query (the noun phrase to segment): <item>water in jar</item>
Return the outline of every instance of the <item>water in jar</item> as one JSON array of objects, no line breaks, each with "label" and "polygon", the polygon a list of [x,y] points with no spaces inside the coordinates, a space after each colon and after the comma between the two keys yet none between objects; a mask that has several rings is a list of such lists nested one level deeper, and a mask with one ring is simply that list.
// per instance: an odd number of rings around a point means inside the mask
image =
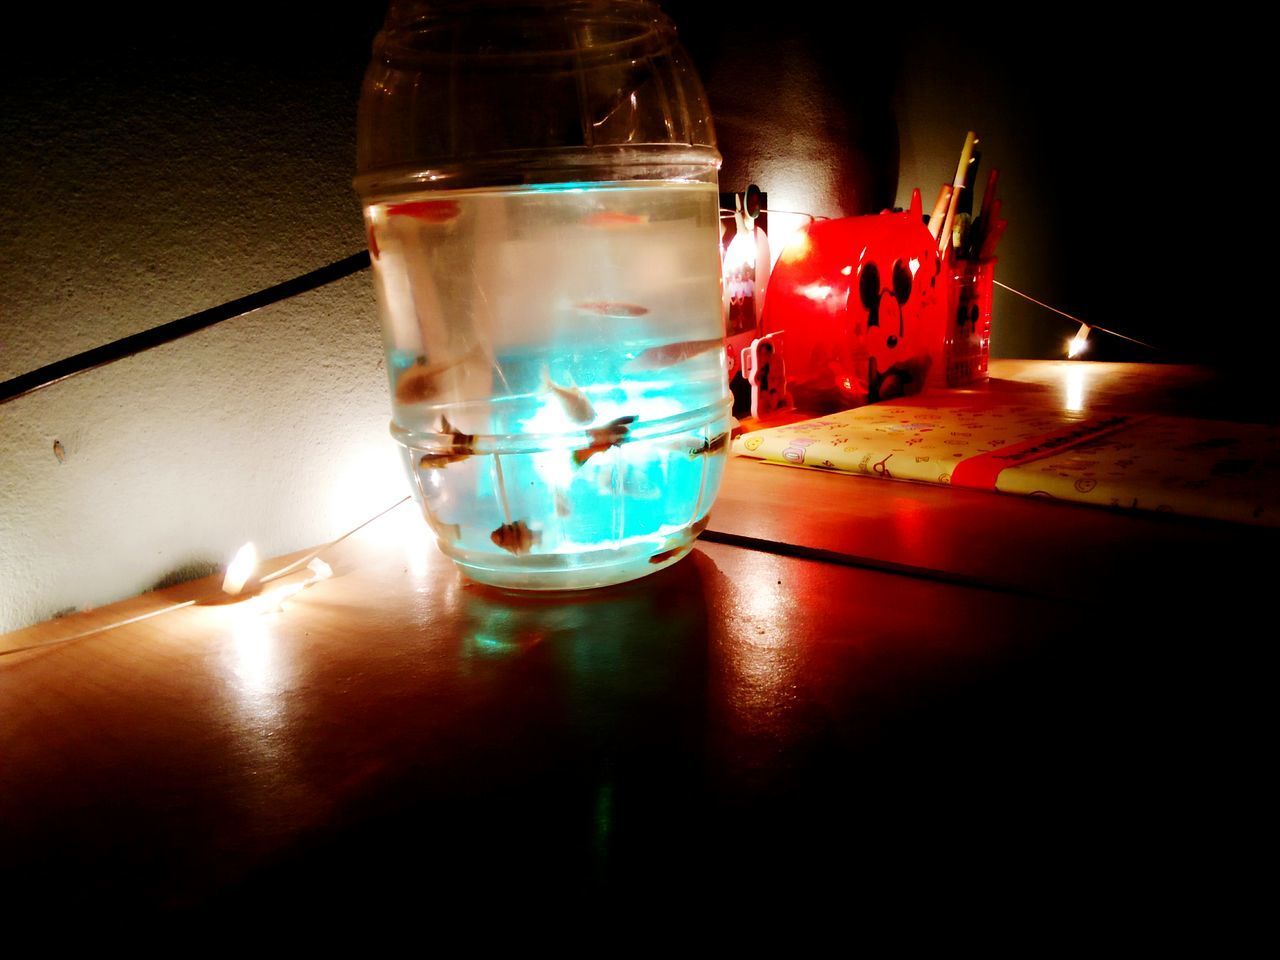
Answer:
[{"label": "water in jar", "polygon": [[629,580],[679,560],[702,527],[721,480],[729,430],[718,255],[718,194],[714,183],[629,181],[624,183],[562,184],[400,195],[366,207],[394,413],[393,424],[415,492],[444,552],[476,580],[518,589],[573,589]]}]

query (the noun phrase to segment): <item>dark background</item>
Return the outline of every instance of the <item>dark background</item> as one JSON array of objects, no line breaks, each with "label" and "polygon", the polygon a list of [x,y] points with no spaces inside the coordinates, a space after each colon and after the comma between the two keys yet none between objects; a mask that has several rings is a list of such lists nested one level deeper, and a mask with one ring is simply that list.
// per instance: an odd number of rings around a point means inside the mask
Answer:
[{"label": "dark background", "polygon": [[[1264,120],[1260,27],[1209,15],[1169,19],[1116,14],[1111,7],[967,8],[945,14],[896,6],[789,4],[744,7],[687,0],[665,0],[709,91],[725,161],[721,188],[739,189],[754,179],[774,197],[787,195],[787,178],[810,180],[829,214],[863,213],[906,202],[917,183],[929,204],[940,182],[950,178],[967,127],[984,136],[984,166],[1001,166],[1009,227],[996,277],[1071,312],[1164,347],[1159,355],[1095,336],[1092,359],[1199,360],[1257,370],[1278,344],[1268,307],[1248,292],[1264,274],[1267,249],[1246,241],[1245,222],[1265,220],[1265,183],[1250,149]],[[252,198],[268,165],[335,184],[349,181],[354,155],[354,114],[361,76],[386,4],[373,0],[321,15],[318,7],[279,9],[239,1],[198,8],[198,14],[63,5],[38,31],[11,29],[1,41],[4,241],[10,255],[39,245],[42,228],[22,194],[49,196],[85,171],[59,169],[65,143],[102,155],[91,167],[104,182],[129,178],[129,165],[157,148],[190,161],[194,189]],[[1058,357],[1074,325],[997,290],[994,350],[1002,356]],[[201,170],[198,132],[212,125],[233,126],[261,149],[230,169]],[[200,245],[177,199],[167,198],[170,226],[186,245]],[[148,199],[125,197],[110,216],[127,221]],[[308,230],[304,222],[263,224],[264,231]],[[353,231],[358,228],[355,194],[347,194]],[[146,130],[135,122],[146,105]]]}]

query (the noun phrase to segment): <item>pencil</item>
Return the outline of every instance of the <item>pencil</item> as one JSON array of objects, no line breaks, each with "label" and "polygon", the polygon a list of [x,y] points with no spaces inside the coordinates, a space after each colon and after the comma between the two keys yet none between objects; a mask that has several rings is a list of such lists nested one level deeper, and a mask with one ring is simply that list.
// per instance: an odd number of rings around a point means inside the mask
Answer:
[{"label": "pencil", "polygon": [[960,193],[963,189],[973,151],[978,142],[977,136],[974,131],[968,131],[965,140],[953,185],[952,193],[948,209],[939,240],[938,253],[943,256],[951,242],[951,232]]},{"label": "pencil", "polygon": [[996,193],[999,175],[999,169],[993,168],[990,173],[988,178],[980,211],[980,214],[987,223],[991,222],[991,207],[996,198]]},{"label": "pencil", "polygon": [[953,188],[950,184],[942,184],[934,208],[929,220],[928,229],[936,241],[939,237],[944,217],[949,204]]}]

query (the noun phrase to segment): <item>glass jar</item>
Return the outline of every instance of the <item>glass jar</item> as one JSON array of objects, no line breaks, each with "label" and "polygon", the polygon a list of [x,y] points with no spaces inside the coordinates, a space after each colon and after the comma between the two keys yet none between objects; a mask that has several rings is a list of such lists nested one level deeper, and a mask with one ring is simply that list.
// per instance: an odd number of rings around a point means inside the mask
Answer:
[{"label": "glass jar", "polygon": [[944,344],[944,353],[947,387],[962,387],[980,385],[988,380],[994,277],[996,257],[984,260],[957,260],[949,265],[949,308]]},{"label": "glass jar", "polygon": [[730,421],[724,362],[718,235],[718,154],[704,92],[667,19],[652,3],[635,0],[554,0],[515,2],[394,0],[375,45],[360,104],[356,188],[362,200],[385,343],[393,412],[392,426],[414,489],[442,549],[472,579],[514,589],[576,589],[630,580],[678,561],[702,529],[722,478]]}]

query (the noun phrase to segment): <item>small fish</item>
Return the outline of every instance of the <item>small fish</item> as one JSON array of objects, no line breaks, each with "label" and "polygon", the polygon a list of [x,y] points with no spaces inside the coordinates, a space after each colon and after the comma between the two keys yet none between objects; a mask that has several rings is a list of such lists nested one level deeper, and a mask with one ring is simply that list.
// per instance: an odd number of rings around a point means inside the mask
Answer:
[{"label": "small fish", "polygon": [[428,469],[440,469],[451,463],[467,459],[474,454],[474,435],[465,434],[453,427],[446,417],[442,416],[438,432],[450,436],[450,448],[442,452],[424,454],[419,461],[420,467]]},{"label": "small fish", "polygon": [[468,458],[471,453],[444,453],[440,454],[425,454],[420,458],[419,465],[421,469],[442,469],[449,464],[459,462]]},{"label": "small fish", "polygon": [[650,312],[648,308],[638,305],[613,301],[589,301],[576,303],[575,308],[582,311],[605,317],[622,317],[633,318],[643,316]]},{"label": "small fish", "polygon": [[712,438],[704,440],[700,446],[689,449],[689,455],[691,459],[701,455],[710,455],[718,453],[726,449],[728,444],[729,435],[727,432],[723,432]]},{"label": "small fish", "polygon": [[615,419],[602,427],[588,430],[591,442],[588,446],[574,451],[573,456],[574,463],[578,466],[582,466],[592,457],[624,442],[629,432],[629,425],[637,419],[633,414]]},{"label": "small fish", "polygon": [[397,402],[406,404],[424,402],[437,392],[436,380],[443,369],[440,365],[428,366],[425,362],[425,358],[419,357],[412,366],[405,369],[397,378],[395,388],[395,398]]},{"label": "small fish", "polygon": [[368,230],[368,243],[372,257],[375,261],[379,259],[380,255],[380,249],[377,242],[376,235],[376,230],[374,224],[370,223]]},{"label": "small fish", "polygon": [[470,361],[481,350],[477,345],[457,360],[428,365],[424,357],[419,356],[414,363],[399,374],[395,387],[395,399],[397,403],[408,404],[425,402],[440,391],[438,381],[441,375],[453,368]]},{"label": "small fish", "polygon": [[644,215],[626,213],[615,211],[597,211],[584,218],[583,224],[590,227],[603,228],[617,228],[644,224],[649,222],[648,216]]},{"label": "small fish", "polygon": [[464,447],[469,450],[473,447],[474,435],[465,434],[455,428],[446,417],[442,415],[440,421],[439,432],[450,436],[455,448]]},{"label": "small fish", "polygon": [[407,216],[425,223],[445,223],[453,221],[459,216],[461,209],[459,203],[455,201],[434,200],[436,201],[413,201],[397,204],[389,207],[387,211],[389,216]]},{"label": "small fish", "polygon": [[60,464],[65,462],[66,458],[65,448],[64,447],[60,440],[56,439],[53,442],[53,452],[55,457]]},{"label": "small fish", "polygon": [[698,355],[715,350],[724,349],[723,339],[710,339],[679,342],[646,349],[634,358],[627,366],[634,370],[651,370],[673,365],[689,360]]},{"label": "small fish", "polygon": [[556,490],[554,495],[556,516],[563,518],[569,516],[571,510],[567,495],[563,490]]},{"label": "small fish", "polygon": [[532,547],[540,541],[541,536],[539,532],[530,529],[522,519],[511,523],[504,524],[491,533],[491,539],[494,544],[516,556],[520,556],[529,553]]},{"label": "small fish", "polygon": [[550,378],[548,370],[544,366],[543,373],[543,381],[545,388],[554,394],[560,402],[568,416],[576,422],[583,424],[592,422],[596,417],[596,412],[583,391],[570,381],[571,387],[561,386],[553,382]]},{"label": "small fish", "polygon": [[653,555],[649,559],[649,563],[654,565],[663,563],[671,559],[682,551],[685,548],[682,546],[678,546]]}]

